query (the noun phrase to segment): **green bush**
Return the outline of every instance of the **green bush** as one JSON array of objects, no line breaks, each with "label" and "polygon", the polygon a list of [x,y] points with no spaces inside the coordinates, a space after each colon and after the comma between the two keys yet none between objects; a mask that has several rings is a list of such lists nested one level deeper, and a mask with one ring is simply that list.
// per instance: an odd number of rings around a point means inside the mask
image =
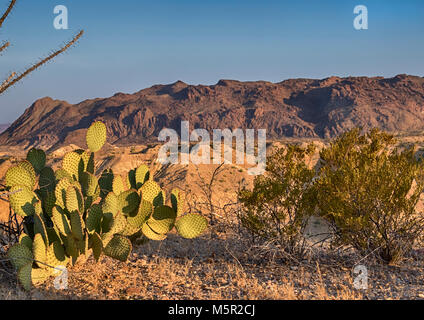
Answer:
[{"label": "green bush", "polygon": [[318,210],[321,216],[327,220],[333,227],[335,231],[335,241],[342,245],[351,245],[364,255],[371,255],[377,257],[386,263],[397,263],[411,250],[414,244],[423,235],[423,215],[416,208],[424,187],[424,163],[416,157],[415,149],[411,147],[401,149],[396,147],[396,141],[391,135],[377,130],[373,130],[366,134],[361,134],[360,129],[354,129],[331,142],[330,146],[321,152],[321,163],[319,171],[319,176],[314,185]]},{"label": "green bush", "polygon": [[147,240],[164,240],[173,228],[183,237],[190,239],[200,236],[207,227],[207,220],[199,215],[192,214],[186,215],[184,210],[185,198],[181,190],[173,190],[168,203],[165,193],[153,179],[148,167],[144,165],[131,171],[125,176],[116,175],[110,170],[105,170],[99,178],[95,176],[95,153],[102,148],[106,140],[106,126],[100,122],[96,122],[87,131],[87,145],[90,150],[75,150],[64,155],[61,168],[55,172],[52,168],[46,166],[46,156],[43,151],[35,149],[30,150],[26,160],[19,162],[7,171],[5,181],[9,194],[10,205],[14,212],[24,218],[24,232],[20,237],[19,242],[9,249],[8,256],[18,272],[18,278],[25,289],[29,290],[31,286],[43,283],[52,275],[58,275],[69,264],[85,261],[92,254],[97,262],[103,254],[121,261],[126,261],[132,250],[132,240],[142,237],[143,243]]},{"label": "green bush", "polygon": [[285,148],[280,149],[268,157],[266,174],[255,179],[253,190],[242,189],[238,195],[241,206],[239,218],[242,225],[257,239],[267,242],[272,242],[281,247],[288,256],[302,256],[306,252],[305,240],[302,234],[306,225],[306,210],[314,200],[309,187],[315,175],[315,170],[307,166],[306,161],[314,152],[314,145],[304,148],[294,145],[289,145]]}]

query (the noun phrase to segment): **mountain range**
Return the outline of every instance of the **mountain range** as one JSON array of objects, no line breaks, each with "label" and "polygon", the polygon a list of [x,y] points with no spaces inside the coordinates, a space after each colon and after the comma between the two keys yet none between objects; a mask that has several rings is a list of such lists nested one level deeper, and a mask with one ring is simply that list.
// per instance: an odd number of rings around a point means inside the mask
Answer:
[{"label": "mountain range", "polygon": [[0,133],[1,133],[7,129],[10,125],[11,124],[0,124]]},{"label": "mountain range", "polygon": [[140,144],[156,141],[159,133],[163,128],[171,128],[180,131],[181,121],[189,121],[191,128],[203,128],[209,130],[231,128],[242,128],[267,129],[269,139],[288,137],[330,138],[354,127],[361,127],[368,129],[376,127],[392,132],[415,132],[424,130],[424,78],[410,75],[399,75],[392,78],[374,77],[332,77],[320,80],[314,79],[292,79],[274,83],[264,81],[244,82],[233,80],[221,80],[215,85],[190,85],[180,81],[167,85],[156,85],[132,94],[117,93],[113,97],[92,99],[75,104],[47,97],[37,100],[5,131],[0,135],[0,145],[36,146],[46,148],[56,148],[69,143],[84,146],[85,131],[93,121],[100,120],[105,122],[108,130],[108,141],[119,145]]}]

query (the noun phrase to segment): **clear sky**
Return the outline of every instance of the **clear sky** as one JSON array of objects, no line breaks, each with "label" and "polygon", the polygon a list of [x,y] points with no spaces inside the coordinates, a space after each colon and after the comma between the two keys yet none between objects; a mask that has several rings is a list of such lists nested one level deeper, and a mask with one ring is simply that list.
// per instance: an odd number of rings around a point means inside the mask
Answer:
[{"label": "clear sky", "polygon": [[[424,76],[424,1],[420,0],[254,0],[176,0],[172,1],[158,0],[19,0],[16,8],[0,33],[0,39],[10,40],[14,45],[0,59],[1,76],[5,77],[9,71],[20,70],[70,38],[81,28],[87,32],[78,46],[33,74],[0,98],[1,114],[0,123],[12,122],[36,99],[47,96],[76,103],[88,98],[107,97],[117,92],[132,93],[155,84],[171,83],[180,80],[192,84],[215,84],[220,79],[281,81],[292,77],[323,78],[333,75],[342,76],[392,76],[402,73]],[[354,6],[367,5],[369,12],[369,30],[358,31],[353,28]],[[69,12],[69,30],[56,30],[53,26],[55,5],[67,5]],[[7,0],[0,0],[1,7],[7,6]]]}]

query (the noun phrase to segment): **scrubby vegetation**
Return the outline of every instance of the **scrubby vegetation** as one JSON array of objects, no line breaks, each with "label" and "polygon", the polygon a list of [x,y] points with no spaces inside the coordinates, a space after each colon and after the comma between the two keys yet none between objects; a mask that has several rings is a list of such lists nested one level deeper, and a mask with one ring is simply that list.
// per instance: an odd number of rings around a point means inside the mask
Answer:
[{"label": "scrubby vegetation", "polygon": [[308,209],[311,201],[310,186],[315,175],[315,170],[307,166],[306,159],[315,151],[312,144],[306,150],[296,145],[291,145],[277,151],[269,157],[267,164],[267,175],[256,178],[253,190],[242,189],[239,195],[239,200],[242,206],[239,216],[241,223],[252,233],[253,237],[258,237],[276,244],[289,256],[304,256],[306,248],[305,240],[303,233],[307,220]]},{"label": "scrubby vegetation", "polygon": [[364,134],[357,128],[334,140],[320,152],[320,159],[315,168],[308,168],[305,161],[311,149],[290,145],[280,150],[268,158],[267,175],[256,178],[253,190],[242,190],[239,195],[242,206],[240,221],[250,232],[266,241],[275,241],[283,250],[293,254],[305,253],[304,227],[309,217],[316,215],[324,219],[330,227],[332,244],[350,246],[364,256],[373,256],[383,262],[392,264],[400,262],[422,238],[424,227],[423,213],[419,211],[417,207],[424,189],[424,162],[419,158],[413,145],[399,149],[393,136],[376,129]]},{"label": "scrubby vegetation", "polygon": [[23,217],[23,229],[18,242],[9,249],[8,256],[18,273],[18,279],[25,289],[29,290],[32,285],[39,285],[53,275],[59,276],[68,263],[74,265],[80,261],[86,261],[91,254],[97,262],[102,254],[124,262],[128,259],[132,249],[132,240],[142,244],[150,240],[159,241],[164,240],[173,228],[184,238],[191,239],[201,235],[207,227],[208,221],[198,214],[184,214],[185,195],[178,189],[173,189],[168,207],[166,194],[152,178],[149,168],[143,165],[129,172],[127,176],[114,175],[111,170],[105,170],[99,179],[95,175],[95,153],[101,149],[106,140],[106,127],[102,122],[96,122],[87,131],[87,142],[88,150],[76,150],[68,153],[64,156],[61,168],[55,172],[50,167],[46,167],[46,155],[42,150],[33,149],[29,151],[27,159],[10,168],[6,173],[5,182],[10,199],[10,205],[14,213]]},{"label": "scrubby vegetation", "polygon": [[317,200],[318,213],[329,222],[335,231],[335,236],[334,240],[338,243],[352,246],[364,255],[372,255],[387,263],[395,263],[400,262],[422,236],[424,229],[423,213],[417,210],[417,206],[424,189],[424,162],[416,154],[414,146],[408,146],[400,150],[396,147],[393,136],[375,129],[361,136],[359,129],[355,129],[343,135],[331,143],[330,147],[321,152],[322,163],[318,173],[319,178],[315,184]]}]

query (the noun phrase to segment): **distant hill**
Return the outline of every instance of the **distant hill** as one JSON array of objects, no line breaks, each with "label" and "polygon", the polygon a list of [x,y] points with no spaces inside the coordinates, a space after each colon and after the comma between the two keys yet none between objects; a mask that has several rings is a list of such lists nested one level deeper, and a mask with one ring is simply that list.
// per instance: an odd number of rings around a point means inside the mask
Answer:
[{"label": "distant hill", "polygon": [[94,120],[101,120],[106,123],[108,130],[108,142],[120,144],[134,144],[157,140],[158,133],[165,127],[172,128],[179,131],[181,120],[190,121],[191,127],[202,128],[210,130],[217,128],[245,128],[268,129],[268,138],[297,137],[330,137],[356,126],[360,126],[366,129],[376,127],[389,131],[411,132],[424,130],[424,78],[406,75],[399,75],[393,78],[373,77],[349,77],[345,78],[331,77],[323,80],[305,79],[294,79],[276,83],[260,81],[256,82],[243,82],[232,80],[221,80],[215,85],[189,85],[180,81],[169,85],[156,85],[133,94],[118,93],[109,98],[87,100],[75,105],[62,101],[45,98],[38,100],[28,108],[22,116],[0,135],[0,145],[16,145],[48,147],[56,147],[71,143],[84,146],[84,132]]},{"label": "distant hill", "polygon": [[10,125],[11,124],[0,124],[0,133],[1,133],[7,129]]}]

